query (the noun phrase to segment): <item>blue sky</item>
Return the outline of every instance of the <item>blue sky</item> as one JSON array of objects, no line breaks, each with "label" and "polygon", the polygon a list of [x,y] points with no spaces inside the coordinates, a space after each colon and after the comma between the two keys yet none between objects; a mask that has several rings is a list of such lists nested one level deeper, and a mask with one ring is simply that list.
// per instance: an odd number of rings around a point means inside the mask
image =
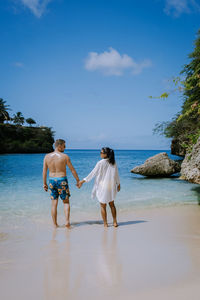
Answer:
[{"label": "blue sky", "polygon": [[1,0],[0,5],[0,64],[1,68],[0,77],[0,96],[10,104],[13,113],[21,111],[26,118],[31,117],[35,119],[39,125],[50,126],[56,133],[55,138],[66,138],[68,148],[99,148],[107,145],[116,149],[170,149],[170,140],[151,134],[156,123],[169,120],[180,110],[182,102],[180,95],[174,93],[168,100],[149,99],[150,95],[156,96],[169,89],[168,79],[178,75],[184,64],[188,62],[187,56],[192,50],[197,31],[200,27],[200,1],[188,0],[153,0],[145,1],[123,0],[75,0],[71,1],[63,0]]}]

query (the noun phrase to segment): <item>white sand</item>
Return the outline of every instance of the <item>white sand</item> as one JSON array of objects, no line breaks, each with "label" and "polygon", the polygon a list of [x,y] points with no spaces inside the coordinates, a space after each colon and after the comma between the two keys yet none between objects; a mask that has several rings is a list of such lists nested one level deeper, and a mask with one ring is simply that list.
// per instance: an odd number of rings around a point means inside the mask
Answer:
[{"label": "white sand", "polygon": [[1,242],[0,277],[1,300],[27,299],[51,300],[78,299],[102,299],[169,300],[200,300],[200,207],[196,205],[181,206],[164,208],[140,210],[133,211],[119,215],[119,228],[110,227],[105,230],[101,223],[99,215],[89,219],[82,216],[72,215],[72,223],[76,221],[71,230],[60,228],[54,231],[51,227],[38,223],[32,228],[25,227],[23,231],[13,237],[11,233],[1,232],[0,237]]}]

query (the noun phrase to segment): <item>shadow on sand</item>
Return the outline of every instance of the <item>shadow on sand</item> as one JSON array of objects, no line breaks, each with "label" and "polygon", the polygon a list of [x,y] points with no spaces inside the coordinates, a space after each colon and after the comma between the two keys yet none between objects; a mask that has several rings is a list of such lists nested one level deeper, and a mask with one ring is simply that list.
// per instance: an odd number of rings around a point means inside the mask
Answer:
[{"label": "shadow on sand", "polygon": [[118,224],[119,226],[134,225],[136,224],[148,222],[149,221],[142,220],[139,220],[135,221],[131,221],[119,222]]},{"label": "shadow on sand", "polygon": [[[77,227],[87,225],[103,225],[103,221],[93,220],[95,221],[87,221],[77,222],[73,222],[70,224],[74,227]],[[141,223],[144,223],[148,221],[142,220],[138,220],[136,221],[132,221],[118,222],[118,226],[122,226],[133,225]],[[109,227],[111,226],[109,223]]]}]

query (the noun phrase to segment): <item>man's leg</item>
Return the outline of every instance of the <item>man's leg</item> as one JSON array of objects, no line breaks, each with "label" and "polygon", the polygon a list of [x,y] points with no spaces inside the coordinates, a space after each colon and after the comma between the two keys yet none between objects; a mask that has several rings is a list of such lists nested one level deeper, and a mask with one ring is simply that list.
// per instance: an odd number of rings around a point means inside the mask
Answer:
[{"label": "man's leg", "polygon": [[107,219],[106,204],[100,203],[101,207],[101,214],[103,219],[104,225],[104,227],[108,227]]},{"label": "man's leg", "polygon": [[66,227],[70,228],[70,207],[69,198],[67,195],[64,201],[63,199],[64,209],[66,220]]},{"label": "man's leg", "polygon": [[117,221],[117,217],[116,208],[114,202],[115,201],[111,201],[110,203],[109,201],[109,204],[111,211],[113,219],[113,224],[116,228],[118,226]]},{"label": "man's leg", "polygon": [[54,227],[58,227],[57,220],[57,211],[58,199],[54,199],[53,201],[52,199],[51,209],[51,213],[54,226]]}]

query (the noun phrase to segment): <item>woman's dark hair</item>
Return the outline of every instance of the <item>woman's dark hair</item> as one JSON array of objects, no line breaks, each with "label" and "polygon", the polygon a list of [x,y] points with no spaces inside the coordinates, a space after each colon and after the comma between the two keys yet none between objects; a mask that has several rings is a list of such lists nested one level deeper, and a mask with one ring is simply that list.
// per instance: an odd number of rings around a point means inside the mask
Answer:
[{"label": "woman's dark hair", "polygon": [[115,163],[115,155],[113,150],[108,147],[104,147],[103,149],[102,147],[102,151],[105,155],[106,154],[110,164],[114,165]]}]

